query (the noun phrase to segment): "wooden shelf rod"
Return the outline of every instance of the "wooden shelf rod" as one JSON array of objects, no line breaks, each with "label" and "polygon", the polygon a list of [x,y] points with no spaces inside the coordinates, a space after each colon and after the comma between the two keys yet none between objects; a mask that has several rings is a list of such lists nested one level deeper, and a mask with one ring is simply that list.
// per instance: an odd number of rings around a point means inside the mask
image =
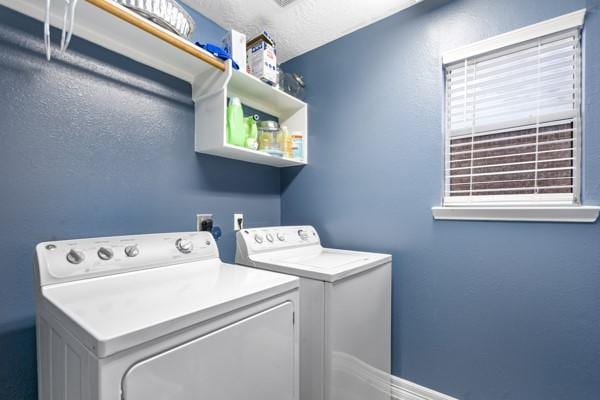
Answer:
[{"label": "wooden shelf rod", "polygon": [[150,34],[187,53],[201,60],[222,71],[226,71],[224,62],[203,51],[194,44],[171,33],[129,10],[124,10],[111,0],[85,0],[89,3],[125,21]]}]

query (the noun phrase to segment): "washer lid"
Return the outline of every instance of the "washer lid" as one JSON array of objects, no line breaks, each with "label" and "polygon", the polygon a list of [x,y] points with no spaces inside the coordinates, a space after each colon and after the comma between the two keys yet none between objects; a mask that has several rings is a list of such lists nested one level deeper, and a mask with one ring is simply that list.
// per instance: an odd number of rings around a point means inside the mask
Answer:
[{"label": "washer lid", "polygon": [[298,278],[271,272],[223,263],[218,259],[214,259],[101,277],[46,286],[41,291],[42,301],[40,305],[45,307],[74,332],[85,345],[100,357],[106,356],[189,326],[298,287]]},{"label": "washer lid", "polygon": [[256,266],[278,272],[309,278],[333,282],[341,279],[381,265],[391,261],[391,255],[383,254],[324,248],[320,246],[311,246],[302,248],[259,254],[250,256],[252,261],[256,263]]}]

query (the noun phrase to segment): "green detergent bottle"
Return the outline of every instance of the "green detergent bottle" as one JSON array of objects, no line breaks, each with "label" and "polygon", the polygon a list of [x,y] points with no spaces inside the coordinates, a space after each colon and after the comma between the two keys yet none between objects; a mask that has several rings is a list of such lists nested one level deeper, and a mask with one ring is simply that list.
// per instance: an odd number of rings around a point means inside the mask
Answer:
[{"label": "green detergent bottle", "polygon": [[246,142],[246,130],[244,124],[243,111],[240,99],[236,97],[231,97],[227,110],[227,143],[237,146],[244,147]]}]

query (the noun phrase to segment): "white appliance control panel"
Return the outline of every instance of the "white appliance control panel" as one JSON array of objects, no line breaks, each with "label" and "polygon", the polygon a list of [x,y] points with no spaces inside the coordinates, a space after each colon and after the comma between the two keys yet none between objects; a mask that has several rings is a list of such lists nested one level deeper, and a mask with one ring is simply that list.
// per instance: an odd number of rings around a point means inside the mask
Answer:
[{"label": "white appliance control panel", "polygon": [[180,233],[154,234],[82,239],[46,242],[37,245],[37,266],[42,285],[65,282],[131,271],[187,262],[218,258],[218,249],[214,239],[209,232],[184,232]]},{"label": "white appliance control panel", "polygon": [[286,249],[311,245],[320,245],[320,239],[315,229],[311,226],[286,226],[284,227],[273,227],[261,228],[243,229],[237,232],[237,239],[239,244],[246,247],[249,255],[268,251],[273,251],[281,249]]}]

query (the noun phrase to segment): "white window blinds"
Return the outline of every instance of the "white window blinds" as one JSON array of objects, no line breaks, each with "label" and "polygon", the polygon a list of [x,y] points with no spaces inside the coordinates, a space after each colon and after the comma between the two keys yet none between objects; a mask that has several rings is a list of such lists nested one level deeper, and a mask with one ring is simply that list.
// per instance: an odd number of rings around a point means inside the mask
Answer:
[{"label": "white window blinds", "polygon": [[444,204],[473,204],[488,202],[508,203],[535,202],[575,202],[578,191],[581,90],[581,56],[579,27],[564,31],[445,65],[446,103]]}]

